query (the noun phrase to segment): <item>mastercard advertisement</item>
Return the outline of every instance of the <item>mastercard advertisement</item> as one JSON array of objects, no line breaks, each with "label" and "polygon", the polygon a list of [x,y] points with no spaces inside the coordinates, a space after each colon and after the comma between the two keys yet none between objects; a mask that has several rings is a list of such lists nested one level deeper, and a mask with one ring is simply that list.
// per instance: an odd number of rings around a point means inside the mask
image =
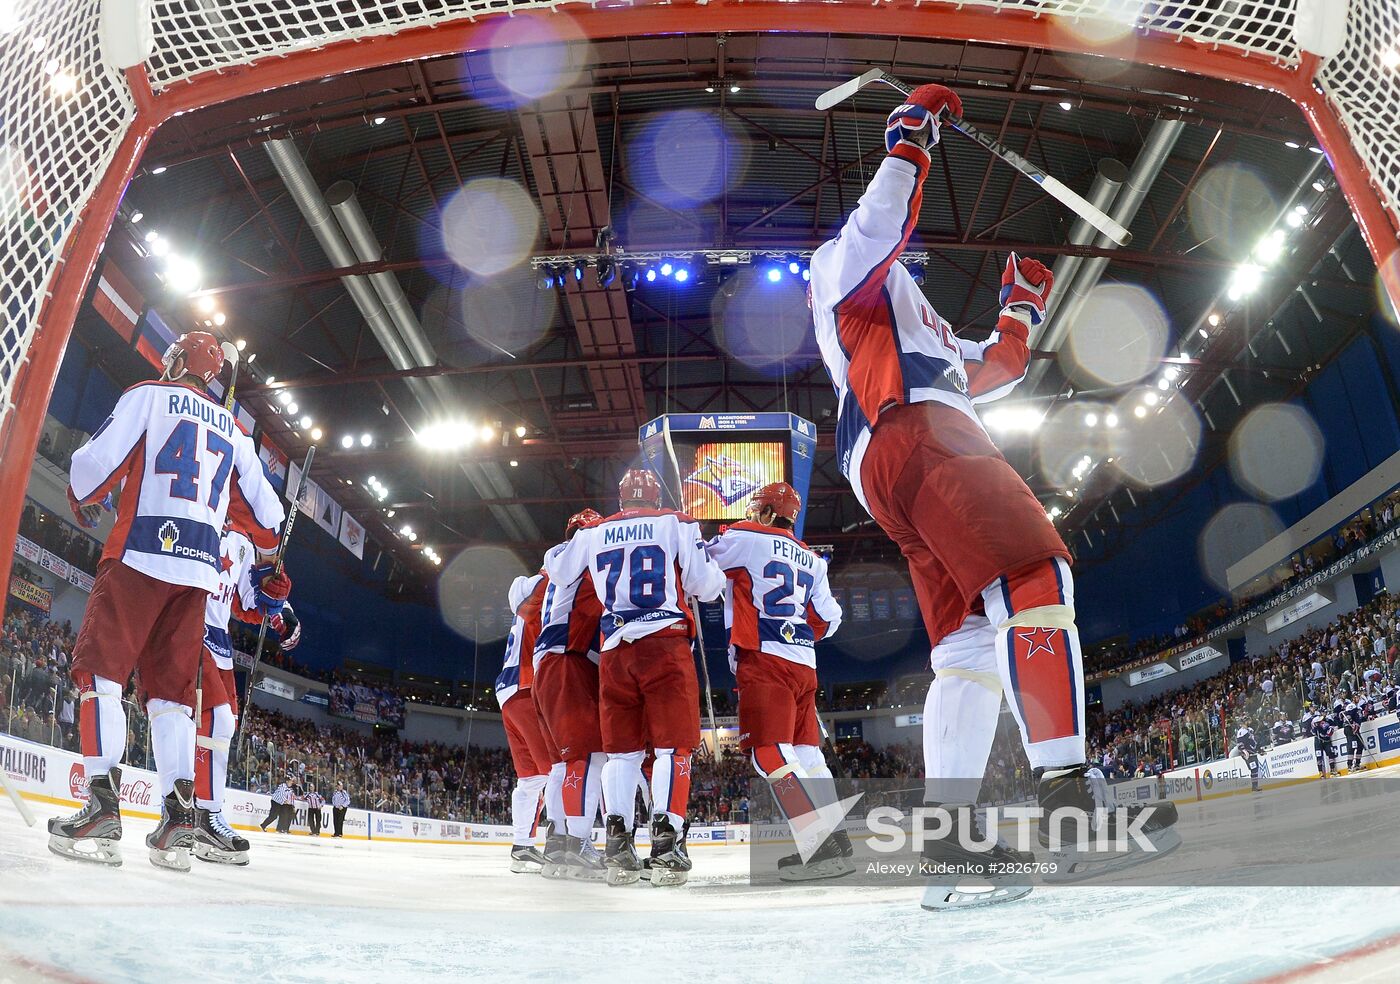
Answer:
[{"label": "mastercard advertisement", "polygon": [[696,519],[726,521],[744,519],[752,493],[767,484],[786,480],[784,461],[786,450],[783,442],[705,442],[685,448],[677,441],[676,452],[682,476],[683,510]]}]

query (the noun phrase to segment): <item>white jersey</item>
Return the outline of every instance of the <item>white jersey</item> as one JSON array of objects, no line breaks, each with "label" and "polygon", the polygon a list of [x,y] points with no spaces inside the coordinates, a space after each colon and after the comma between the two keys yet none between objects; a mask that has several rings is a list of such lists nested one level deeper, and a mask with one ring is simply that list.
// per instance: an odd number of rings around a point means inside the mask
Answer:
[{"label": "white jersey", "polygon": [[290,787],[287,783],[283,782],[276,787],[275,791],[271,794],[271,798],[274,803],[285,804],[293,800],[294,795]]},{"label": "white jersey", "polygon": [[900,147],[881,163],[858,205],[836,237],[820,246],[811,257],[811,304],[817,341],[838,398],[837,447],[839,466],[868,510],[859,467],[879,414],[892,406],[923,402],[942,402],[980,423],[973,406],[1006,396],[1025,374],[1030,353],[1023,339],[995,332],[982,343],[961,339],[935,310],[898,258],[917,223],[928,159],[919,152]]},{"label": "white jersey", "polygon": [[728,578],[724,609],[726,626],[729,630],[731,669],[737,669],[737,650],[761,651],[815,669],[815,643],[835,633],[843,615],[829,588],[826,563],[789,531],[748,521],[736,523],[709,544],[708,553]]},{"label": "white jersey", "polygon": [[218,589],[210,594],[206,603],[204,644],[211,654],[217,667],[223,670],[233,669],[232,648],[228,627],[233,616],[236,601],[240,614],[257,612],[256,592],[251,579],[255,551],[250,539],[239,529],[226,529],[221,540],[221,575]]},{"label": "white jersey", "polygon": [[95,503],[119,486],[121,491],[116,524],[103,552],[103,559],[118,559],[130,567],[162,582],[201,588],[212,593],[218,589],[220,573],[220,535],[230,512],[261,550],[273,551],[284,513],[280,498],[267,481],[252,442],[236,425],[232,414],[200,391],[178,383],[153,381],[135,385],[124,392],[107,420],[84,446],[73,453],[70,475],[71,493],[81,503]]},{"label": "white jersey", "polygon": [[551,550],[544,562],[551,585],[571,585],[588,575],[601,605],[602,653],[625,641],[630,642],[682,623],[693,634],[694,617],[685,601],[686,594],[708,602],[718,597],[726,584],[724,574],[706,553],[697,521],[688,516],[668,510],[628,509],[592,527],[579,530],[570,541]]}]

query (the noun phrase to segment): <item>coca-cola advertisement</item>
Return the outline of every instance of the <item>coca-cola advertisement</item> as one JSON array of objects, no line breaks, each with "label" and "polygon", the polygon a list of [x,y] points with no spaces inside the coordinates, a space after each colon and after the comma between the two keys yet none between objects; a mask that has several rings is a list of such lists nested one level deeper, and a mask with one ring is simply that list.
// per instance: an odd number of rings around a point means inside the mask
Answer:
[{"label": "coca-cola advertisement", "polygon": [[[124,778],[121,788],[121,804],[125,806],[149,808],[157,799],[153,784],[149,779],[138,778]],[[72,797],[82,801],[89,799],[88,781],[82,763],[76,762],[71,765],[69,776],[69,790]]]}]

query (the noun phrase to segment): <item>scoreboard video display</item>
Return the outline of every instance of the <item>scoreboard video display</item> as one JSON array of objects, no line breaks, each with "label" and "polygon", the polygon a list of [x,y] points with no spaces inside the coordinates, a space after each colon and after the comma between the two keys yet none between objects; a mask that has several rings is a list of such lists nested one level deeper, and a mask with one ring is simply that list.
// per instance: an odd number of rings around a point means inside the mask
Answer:
[{"label": "scoreboard video display", "polygon": [[815,425],[795,415],[782,413],[751,414],[670,414],[651,421],[641,429],[640,442],[646,465],[657,474],[673,506],[706,523],[726,523],[744,519],[753,492],[767,484],[786,480],[804,499],[804,509],[798,520],[796,532],[800,537],[816,442]]}]

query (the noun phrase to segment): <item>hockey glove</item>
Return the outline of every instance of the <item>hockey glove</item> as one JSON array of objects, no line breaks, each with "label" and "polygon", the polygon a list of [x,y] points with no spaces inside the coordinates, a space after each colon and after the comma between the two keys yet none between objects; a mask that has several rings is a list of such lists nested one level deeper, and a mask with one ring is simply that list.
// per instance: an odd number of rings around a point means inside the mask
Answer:
[{"label": "hockey glove", "polygon": [[271,627],[278,633],[280,647],[284,652],[292,650],[299,644],[301,633],[301,625],[290,604],[284,603],[282,610],[279,614],[271,618]]},{"label": "hockey glove", "polygon": [[902,143],[911,145],[927,154],[929,148],[937,144],[940,138],[940,118],[945,111],[959,118],[963,112],[960,98],[950,88],[935,84],[926,84],[915,89],[904,104],[897,107],[887,119],[886,138],[887,151],[891,152]]},{"label": "hockey glove", "polygon": [[276,572],[273,564],[264,564],[253,568],[253,580],[256,591],[256,601],[259,608],[270,619],[281,613],[291,589],[291,581],[285,572]]},{"label": "hockey glove", "polygon": [[112,511],[113,505],[110,493],[106,495],[97,503],[82,504],[78,501],[70,487],[66,491],[69,506],[71,511],[80,527],[84,529],[95,529],[98,524],[103,511]]},{"label": "hockey glove", "polygon": [[1000,301],[1005,315],[1009,311],[1022,312],[1029,317],[1032,326],[1041,324],[1045,317],[1046,307],[1054,282],[1053,273],[1039,261],[1032,259],[1021,259],[1014,251],[1009,257],[1001,280]]}]

